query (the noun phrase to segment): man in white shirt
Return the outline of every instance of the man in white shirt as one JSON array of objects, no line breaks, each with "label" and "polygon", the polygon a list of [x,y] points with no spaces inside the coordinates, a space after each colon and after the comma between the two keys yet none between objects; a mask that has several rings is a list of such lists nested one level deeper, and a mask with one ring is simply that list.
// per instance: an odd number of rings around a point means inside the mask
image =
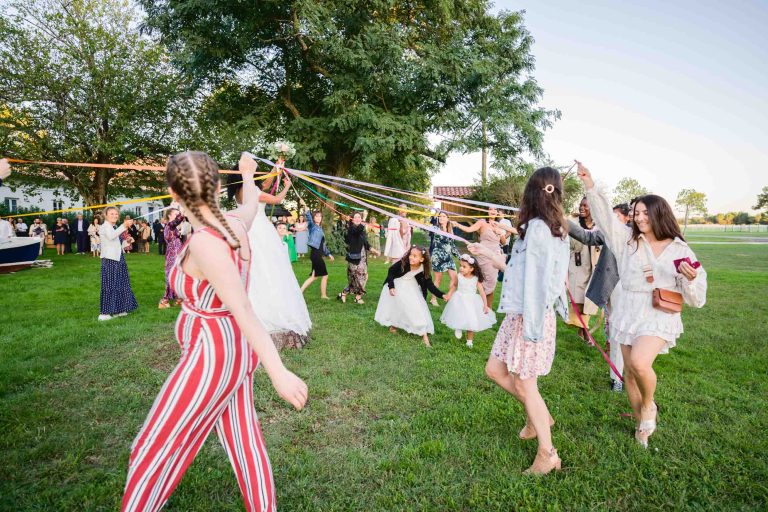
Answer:
[{"label": "man in white shirt", "polygon": [[47,226],[42,222],[40,218],[36,218],[33,222],[29,229],[29,237],[35,237],[40,239],[40,255],[42,255],[43,250],[47,233]]},{"label": "man in white shirt", "polygon": [[23,218],[19,218],[17,219],[16,230],[16,236],[19,237],[26,237],[28,236],[28,232],[29,226],[24,222]]}]

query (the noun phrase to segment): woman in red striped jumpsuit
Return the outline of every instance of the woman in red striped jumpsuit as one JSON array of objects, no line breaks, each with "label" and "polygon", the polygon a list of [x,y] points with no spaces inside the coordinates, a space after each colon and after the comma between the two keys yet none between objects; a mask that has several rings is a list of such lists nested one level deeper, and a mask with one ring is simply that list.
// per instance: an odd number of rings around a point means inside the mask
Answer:
[{"label": "woman in red striped jumpsuit", "polygon": [[184,208],[195,231],[179,255],[169,277],[174,290],[184,301],[175,329],[182,353],[180,360],[165,382],[132,446],[122,511],[155,511],[162,508],[213,428],[232,463],[247,511],[272,511],[276,509],[274,484],[264,441],[254,407],[252,374],[259,363],[263,365],[279,395],[299,410],[305,405],[308,391],[303,381],[285,368],[271,340],[252,310],[246,292],[250,254],[247,232],[258,208],[258,193],[253,180],[256,164],[248,157],[241,157],[240,166],[244,181],[244,205],[226,218],[219,209],[220,182],[217,164],[205,153],[187,152],[170,157],[165,174],[171,195]]}]

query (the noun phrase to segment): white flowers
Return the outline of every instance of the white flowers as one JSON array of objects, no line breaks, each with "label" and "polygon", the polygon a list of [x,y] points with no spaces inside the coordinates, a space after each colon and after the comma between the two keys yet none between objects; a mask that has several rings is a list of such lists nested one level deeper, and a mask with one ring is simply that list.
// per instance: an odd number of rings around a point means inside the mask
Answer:
[{"label": "white flowers", "polygon": [[269,155],[270,159],[274,160],[278,158],[282,158],[285,160],[289,160],[295,155],[296,151],[294,147],[290,142],[282,141],[277,141],[269,147],[270,151]]}]

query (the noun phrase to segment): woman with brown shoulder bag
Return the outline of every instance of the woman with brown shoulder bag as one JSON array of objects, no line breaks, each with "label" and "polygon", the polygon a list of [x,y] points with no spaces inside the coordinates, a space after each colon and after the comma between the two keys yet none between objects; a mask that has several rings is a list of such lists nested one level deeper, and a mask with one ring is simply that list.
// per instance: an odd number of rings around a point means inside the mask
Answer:
[{"label": "woman with brown shoulder bag", "polygon": [[620,281],[623,291],[619,303],[613,306],[611,321],[612,342],[621,344],[625,367],[625,387],[637,424],[634,438],[647,449],[649,437],[657,430],[658,409],[653,399],[658,380],[652,366],[658,354],[666,354],[684,331],[680,313],[683,303],[700,309],[706,302],[707,276],[693,252],[684,240],[671,207],[662,197],[650,194],[640,197],[634,205],[634,219],[629,228],[616,218],[605,194],[596,189],[589,170],[577,161],[577,174],[584,184],[594,220],[600,230],[604,233],[607,245],[617,258]]}]

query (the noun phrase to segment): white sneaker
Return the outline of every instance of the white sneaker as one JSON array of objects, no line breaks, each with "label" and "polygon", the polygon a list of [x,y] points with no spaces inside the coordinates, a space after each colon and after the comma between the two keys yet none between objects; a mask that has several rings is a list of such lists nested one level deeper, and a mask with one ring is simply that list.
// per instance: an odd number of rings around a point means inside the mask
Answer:
[{"label": "white sneaker", "polygon": [[123,313],[119,313],[114,316],[120,317],[123,317],[128,315],[128,313],[126,312],[121,312]]},{"label": "white sneaker", "polygon": [[100,314],[98,317],[98,321],[107,321],[112,319],[113,317],[112,315],[104,314]]},{"label": "white sneaker", "polygon": [[469,348],[473,348],[473,342],[472,340],[469,340],[466,342],[466,346]]},{"label": "white sneaker", "polygon": [[455,336],[457,339],[461,339],[463,334],[462,331],[457,329],[457,330],[454,331]]}]

